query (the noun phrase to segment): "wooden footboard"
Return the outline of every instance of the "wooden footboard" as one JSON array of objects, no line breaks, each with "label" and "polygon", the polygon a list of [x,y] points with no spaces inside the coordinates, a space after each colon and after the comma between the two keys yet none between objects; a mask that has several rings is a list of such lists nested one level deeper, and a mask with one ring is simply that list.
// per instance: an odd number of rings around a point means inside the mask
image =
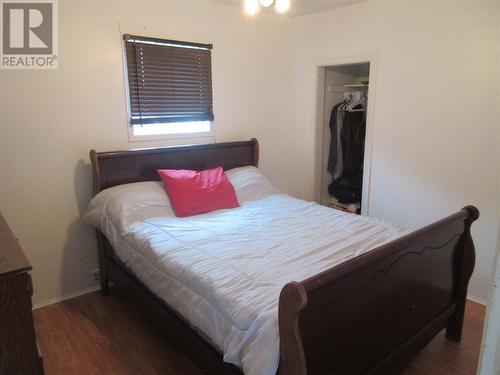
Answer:
[{"label": "wooden footboard", "polygon": [[308,279],[301,282],[288,283],[282,290],[279,303],[280,357],[280,374],[292,375],[319,374],[396,374],[406,367],[414,355],[430,341],[437,333],[446,327],[446,336],[455,341],[460,341],[468,283],[474,267],[475,253],[470,231],[471,224],[478,218],[479,212],[475,207],[469,206],[457,213]]}]

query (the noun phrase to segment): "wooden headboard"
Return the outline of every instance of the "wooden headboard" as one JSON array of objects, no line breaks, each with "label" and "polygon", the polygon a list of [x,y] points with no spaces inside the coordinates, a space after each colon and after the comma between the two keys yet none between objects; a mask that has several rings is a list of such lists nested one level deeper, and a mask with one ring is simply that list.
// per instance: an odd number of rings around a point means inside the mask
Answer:
[{"label": "wooden headboard", "polygon": [[90,151],[90,158],[93,168],[94,188],[94,195],[104,189],[117,185],[136,182],[161,180],[156,169],[182,169],[201,170],[221,166],[226,170],[244,166],[258,166],[259,152],[258,141],[254,138],[249,141],[220,143],[199,145],[177,146],[157,148],[137,149],[124,151],[102,152]]}]

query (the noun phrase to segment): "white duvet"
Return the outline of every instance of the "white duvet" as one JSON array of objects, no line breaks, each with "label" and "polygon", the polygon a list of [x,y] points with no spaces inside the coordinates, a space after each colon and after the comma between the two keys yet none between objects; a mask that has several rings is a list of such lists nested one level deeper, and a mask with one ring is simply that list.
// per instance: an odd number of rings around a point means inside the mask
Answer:
[{"label": "white duvet", "polygon": [[287,196],[275,189],[255,167],[245,167],[226,172],[235,187],[241,207],[181,219],[174,216],[166,193],[161,182],[147,182],[123,185],[104,190],[93,199],[85,218],[87,222],[100,229],[110,241],[119,257],[150,290],[181,314],[191,325],[201,332],[223,353],[225,361],[240,367],[248,375],[274,375],[279,365],[278,300],[282,286],[291,281],[300,281],[407,233],[399,227],[371,218],[348,214]]}]

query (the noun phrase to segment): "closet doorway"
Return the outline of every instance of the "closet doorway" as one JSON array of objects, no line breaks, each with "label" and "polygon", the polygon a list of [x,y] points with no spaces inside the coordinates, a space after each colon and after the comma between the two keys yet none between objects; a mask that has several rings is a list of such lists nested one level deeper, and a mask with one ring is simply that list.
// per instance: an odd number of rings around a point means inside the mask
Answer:
[{"label": "closet doorway", "polygon": [[371,59],[363,61],[320,66],[318,70],[319,74],[318,87],[318,139],[316,143],[318,148],[317,199],[320,204],[348,212],[369,215],[369,187],[371,160],[371,149],[373,93],[374,79],[374,63]]}]

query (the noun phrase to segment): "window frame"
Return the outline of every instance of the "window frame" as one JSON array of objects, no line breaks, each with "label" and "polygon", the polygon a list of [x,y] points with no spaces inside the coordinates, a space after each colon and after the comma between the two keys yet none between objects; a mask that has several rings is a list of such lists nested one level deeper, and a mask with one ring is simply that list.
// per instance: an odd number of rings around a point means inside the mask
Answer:
[{"label": "window frame", "polygon": [[[127,133],[129,142],[137,142],[161,140],[178,140],[187,139],[191,140],[196,139],[207,139],[212,142],[215,137],[214,128],[214,121],[199,121],[202,122],[208,122],[210,129],[208,132],[197,132],[175,133],[160,133],[148,135],[136,135],[134,132],[134,126],[131,122],[131,102],[129,86],[129,81],[127,61],[126,41],[124,37],[127,33],[121,35],[122,62],[122,66],[124,77],[124,86],[127,117]],[[214,103],[212,103],[212,109],[215,113]],[[213,77],[212,79],[212,92],[213,90]],[[173,122],[177,124],[181,122]],[[166,41],[170,40],[164,39]]]}]

